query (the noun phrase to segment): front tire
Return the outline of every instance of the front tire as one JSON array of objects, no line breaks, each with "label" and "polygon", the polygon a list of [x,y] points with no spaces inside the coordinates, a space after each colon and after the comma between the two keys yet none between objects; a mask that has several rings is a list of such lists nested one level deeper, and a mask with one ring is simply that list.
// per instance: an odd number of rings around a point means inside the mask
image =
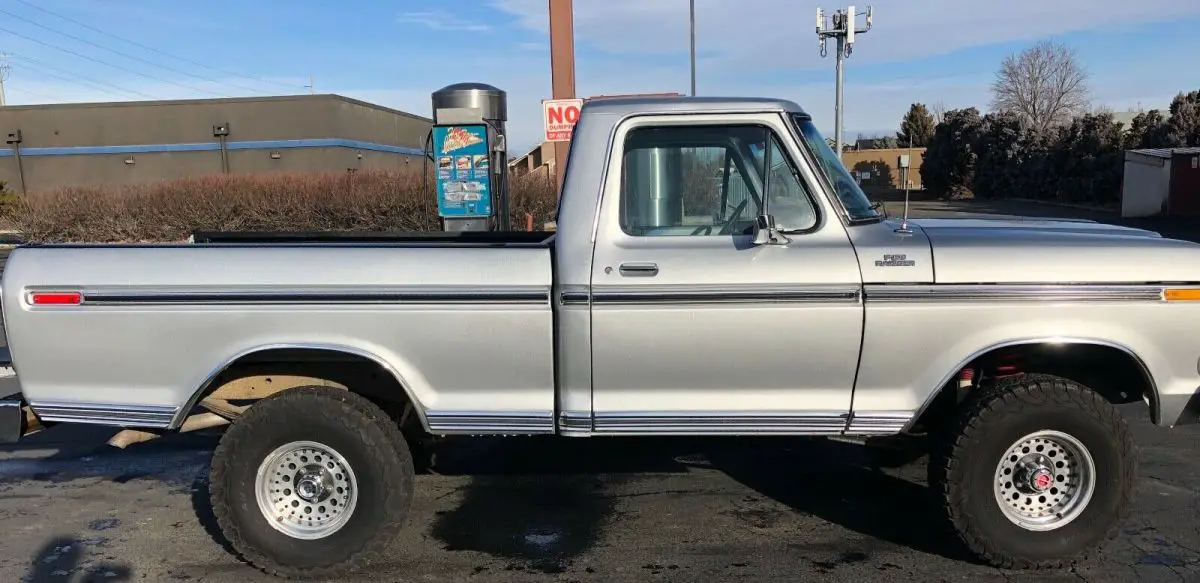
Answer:
[{"label": "front tire", "polygon": [[211,501],[218,524],[231,545],[247,562],[272,575],[289,578],[338,578],[360,570],[378,558],[403,527],[412,498],[414,469],[412,455],[398,427],[384,411],[363,397],[345,390],[321,387],[291,389],[258,402],[226,431],[215,451],[210,476]]},{"label": "front tire", "polygon": [[1006,568],[1055,568],[1082,557],[1112,538],[1129,514],[1136,477],[1137,455],[1126,422],[1106,399],[1078,383],[1052,375],[1031,374],[1000,382],[970,398],[956,427],[938,442],[930,466],[930,481],[955,532],[972,552],[994,566]]}]

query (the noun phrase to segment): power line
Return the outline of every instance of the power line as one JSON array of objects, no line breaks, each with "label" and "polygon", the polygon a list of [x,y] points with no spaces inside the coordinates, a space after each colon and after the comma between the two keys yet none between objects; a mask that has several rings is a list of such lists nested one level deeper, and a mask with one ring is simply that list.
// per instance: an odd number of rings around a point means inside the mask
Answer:
[{"label": "power line", "polygon": [[0,27],[0,31],[5,32],[14,36],[57,50],[103,65],[152,79],[161,82],[185,88],[194,91],[198,91],[207,93],[221,97],[229,97],[225,95],[193,87],[142,72],[117,65],[98,59],[83,54],[73,50],[64,48],[18,33],[6,28]]},{"label": "power line", "polygon": [[80,86],[89,86],[78,82],[71,78],[65,77],[52,73],[53,70],[71,77],[84,80],[89,83],[97,85],[95,89],[99,89],[111,95],[119,95],[102,88],[111,88],[132,95],[149,98],[157,101],[157,97],[135,90],[122,88],[122,86],[83,76],[82,74],[74,73],[52,65],[48,65],[41,61],[21,54],[13,54],[14,57],[36,67],[35,71],[39,70],[43,74],[47,74],[51,77],[55,77]]},{"label": "power line", "polygon": [[[293,84],[281,82],[261,77],[257,77],[222,69],[184,58],[103,30],[34,4],[26,0],[15,0],[20,3],[50,15],[98,33],[154,53],[192,65],[226,75],[243,78],[254,81],[272,84],[293,89],[300,87]],[[230,84],[232,86],[253,90],[236,85]]]},{"label": "power line", "polygon": [[[134,90],[124,88],[107,82],[94,79],[84,76],[52,66],[38,60],[18,54],[11,55],[11,56],[35,66],[35,70],[41,69],[40,73],[81,86],[97,89],[109,94],[120,95],[104,88],[109,87],[125,93],[153,99],[160,99],[154,96]],[[74,79],[53,73],[52,71],[56,71],[68,75],[95,85],[95,87],[80,83]]]},{"label": "power line", "polygon": [[[104,46],[74,35],[60,31],[14,14],[0,8],[0,13],[43,29],[109,52],[119,56],[157,67],[179,74],[192,77],[202,81],[215,83],[221,85],[220,81],[203,77],[178,69],[155,63],[149,60]],[[224,97],[230,97],[216,92],[207,91],[206,92]],[[190,88],[197,91],[205,91],[198,88]]]},{"label": "power line", "polygon": [[45,100],[52,101],[58,98],[48,95],[38,92],[30,91],[24,88],[19,87],[12,89],[12,93],[13,92],[38,98],[47,99]]},{"label": "power line", "polygon": [[85,87],[89,89],[96,90],[112,95],[123,97],[124,96],[111,90],[82,83],[74,79],[44,70],[39,70],[36,68],[31,68],[40,74],[55,78],[81,87]]}]

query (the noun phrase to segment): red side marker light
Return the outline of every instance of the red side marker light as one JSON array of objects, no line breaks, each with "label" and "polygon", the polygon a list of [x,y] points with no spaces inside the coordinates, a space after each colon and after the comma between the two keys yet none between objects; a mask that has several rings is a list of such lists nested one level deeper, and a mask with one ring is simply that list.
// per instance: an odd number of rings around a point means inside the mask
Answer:
[{"label": "red side marker light", "polygon": [[33,292],[29,295],[31,304],[36,306],[55,305],[80,305],[83,300],[82,294],[78,292]]}]

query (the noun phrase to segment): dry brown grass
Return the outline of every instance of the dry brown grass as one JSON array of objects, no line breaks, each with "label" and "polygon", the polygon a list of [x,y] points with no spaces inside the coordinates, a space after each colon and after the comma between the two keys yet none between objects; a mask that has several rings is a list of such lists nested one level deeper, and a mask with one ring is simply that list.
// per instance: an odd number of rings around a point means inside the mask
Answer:
[{"label": "dry brown grass", "polygon": [[[10,210],[9,221],[31,242],[147,242],[184,241],[195,230],[248,231],[440,231],[431,178],[428,193],[423,192],[420,172],[363,171],[351,174],[311,173],[286,173],[247,175],[215,175],[150,184],[118,187],[106,186],[72,188],[20,197]],[[552,218],[556,208],[555,188],[543,181],[514,181],[510,186],[510,204],[513,229],[525,229],[527,212],[533,215],[535,229]]]}]

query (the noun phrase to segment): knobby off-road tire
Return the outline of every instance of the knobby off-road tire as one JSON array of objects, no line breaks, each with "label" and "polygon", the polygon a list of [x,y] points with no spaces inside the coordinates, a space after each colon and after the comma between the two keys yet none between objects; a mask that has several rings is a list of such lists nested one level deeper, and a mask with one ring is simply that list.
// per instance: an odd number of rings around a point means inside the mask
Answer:
[{"label": "knobby off-road tire", "polygon": [[403,527],[412,499],[414,462],[398,427],[386,413],[367,399],[345,390],[320,387],[306,387],[286,391],[256,403],[226,431],[214,453],[210,477],[211,503],[221,531],[245,561],[270,574],[287,578],[337,578],[362,569],[376,560]]},{"label": "knobby off-road tire", "polygon": [[[1125,421],[1106,399],[1078,383],[1051,375],[1031,374],[999,382],[969,398],[956,424],[936,437],[930,462],[930,483],[954,531],[971,551],[991,565],[1004,568],[1055,568],[1083,558],[1112,538],[1129,514],[1136,477],[1137,454]],[[1085,474],[1091,467],[1089,497]],[[1032,518],[1021,511],[1046,515]],[[1030,521],[1033,526],[1020,526],[1017,521]]]}]

